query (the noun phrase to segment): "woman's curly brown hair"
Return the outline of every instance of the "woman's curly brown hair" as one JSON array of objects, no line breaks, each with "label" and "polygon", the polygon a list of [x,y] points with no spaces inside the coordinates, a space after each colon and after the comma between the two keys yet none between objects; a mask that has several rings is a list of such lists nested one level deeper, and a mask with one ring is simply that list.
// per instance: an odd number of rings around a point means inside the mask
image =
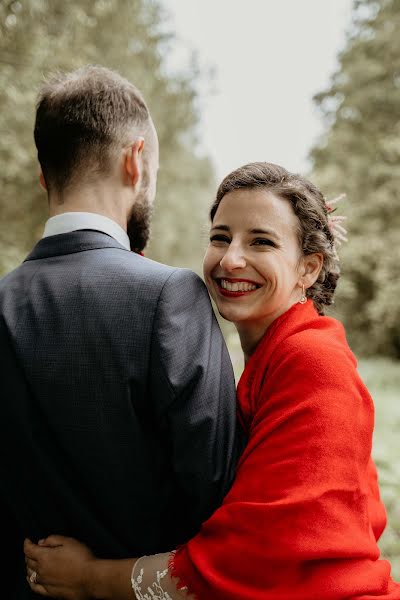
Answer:
[{"label": "woman's curly brown hair", "polygon": [[325,198],[315,185],[299,175],[290,173],[282,167],[271,163],[258,162],[248,164],[237,169],[225,177],[217,191],[216,198],[209,212],[212,222],[222,199],[228,193],[238,189],[251,189],[260,188],[270,191],[281,198],[289,201],[299,221],[298,235],[299,243],[304,255],[319,253],[323,255],[323,265],[317,280],[306,292],[308,298],[312,300],[319,314],[323,315],[325,307],[332,304],[335,290],[340,273],[339,262],[335,246],[335,241],[328,223],[328,211],[326,205]]}]

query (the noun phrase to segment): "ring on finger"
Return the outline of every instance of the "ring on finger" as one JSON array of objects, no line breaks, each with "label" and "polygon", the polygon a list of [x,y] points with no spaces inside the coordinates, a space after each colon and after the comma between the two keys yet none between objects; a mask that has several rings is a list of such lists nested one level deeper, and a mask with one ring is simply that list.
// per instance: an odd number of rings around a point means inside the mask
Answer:
[{"label": "ring on finger", "polygon": [[29,579],[31,583],[36,584],[37,580],[37,572],[35,571],[34,570],[31,574]]}]

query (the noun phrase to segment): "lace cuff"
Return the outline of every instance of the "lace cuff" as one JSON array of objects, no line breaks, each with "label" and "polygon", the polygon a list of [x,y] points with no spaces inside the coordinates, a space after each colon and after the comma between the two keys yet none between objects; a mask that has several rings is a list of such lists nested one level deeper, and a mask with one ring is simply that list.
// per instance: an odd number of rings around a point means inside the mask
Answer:
[{"label": "lace cuff", "polygon": [[177,578],[171,576],[168,565],[171,558],[171,553],[163,553],[149,556],[144,556],[138,559],[133,568],[131,578],[132,588],[135,594],[137,600],[195,600],[194,596],[189,594],[187,588],[178,589],[179,581]]}]

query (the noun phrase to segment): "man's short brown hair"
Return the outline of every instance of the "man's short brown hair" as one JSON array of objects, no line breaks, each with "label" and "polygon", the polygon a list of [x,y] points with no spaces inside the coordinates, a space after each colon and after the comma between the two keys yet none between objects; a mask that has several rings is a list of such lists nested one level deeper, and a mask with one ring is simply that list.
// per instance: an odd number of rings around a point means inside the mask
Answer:
[{"label": "man's short brown hair", "polygon": [[87,66],[72,72],[57,74],[42,87],[38,99],[34,135],[39,160],[48,189],[60,191],[80,182],[88,182],[100,175],[107,175],[110,170],[112,152],[128,143],[134,127],[136,135],[145,135],[150,125],[150,114],[139,90],[119,74],[106,68],[98,66]]}]

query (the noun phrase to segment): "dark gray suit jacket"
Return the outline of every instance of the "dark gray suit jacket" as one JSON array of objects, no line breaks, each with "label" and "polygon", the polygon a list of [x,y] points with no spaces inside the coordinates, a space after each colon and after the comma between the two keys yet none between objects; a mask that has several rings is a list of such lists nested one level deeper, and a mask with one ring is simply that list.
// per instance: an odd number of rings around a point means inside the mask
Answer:
[{"label": "dark gray suit jacket", "polygon": [[34,540],[52,533],[75,536],[88,544],[99,556],[116,557],[136,556],[168,550],[192,536],[222,500],[230,486],[242,440],[235,419],[235,385],[229,357],[202,281],[192,271],[164,266],[130,252],[106,234],[90,230],[52,236],[40,241],[23,264],[0,281],[0,365],[1,373],[0,480],[2,543],[10,558],[8,574],[1,580],[17,586],[6,593],[7,600],[32,597],[26,584],[21,541],[27,536]]}]

